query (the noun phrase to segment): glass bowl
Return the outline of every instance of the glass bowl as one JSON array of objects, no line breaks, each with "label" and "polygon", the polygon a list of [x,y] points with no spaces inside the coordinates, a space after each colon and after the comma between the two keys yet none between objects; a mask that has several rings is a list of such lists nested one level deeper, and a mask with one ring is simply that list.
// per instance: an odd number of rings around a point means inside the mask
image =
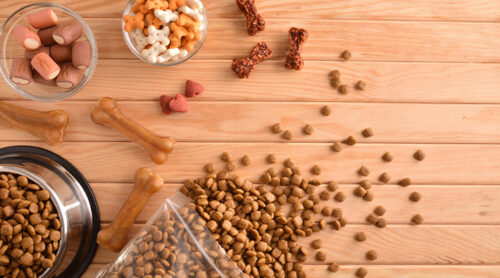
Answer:
[{"label": "glass bowl", "polygon": [[167,61],[163,63],[153,63],[149,61],[145,58],[143,56],[137,48],[131,38],[129,33],[125,31],[124,26],[123,17],[126,15],[131,15],[135,14],[131,12],[132,7],[136,4],[136,0],[130,0],[124,10],[122,17],[122,32],[126,43],[131,52],[142,61],[148,64],[159,66],[172,66],[180,64],[187,61],[197,53],[201,48],[206,38],[208,31],[208,20],[206,10],[203,4],[201,11],[203,15],[203,23],[204,28],[201,32],[201,36],[200,40],[196,42],[192,51],[191,51],[184,57],[180,59],[174,59]]},{"label": "glass bowl", "polygon": [[[17,92],[25,97],[29,98],[36,101],[49,102],[62,100],[76,94],[85,86],[92,76],[96,68],[98,57],[97,45],[93,34],[90,28],[83,18],[70,9],[61,5],[53,3],[35,3],[23,7],[12,14],[5,22],[0,30],[0,71],[8,84]],[[85,71],[79,84],[71,89],[67,89],[56,86],[51,86],[43,85],[33,82],[27,85],[18,85],[10,80],[10,72],[13,59],[18,58],[24,58],[24,49],[15,39],[12,32],[14,27],[20,24],[28,26],[27,15],[34,12],[46,8],[52,8],[58,17],[60,21],[71,19],[75,20],[82,26],[83,32],[83,36],[77,41],[87,40],[91,47],[92,57],[90,65]]]}]

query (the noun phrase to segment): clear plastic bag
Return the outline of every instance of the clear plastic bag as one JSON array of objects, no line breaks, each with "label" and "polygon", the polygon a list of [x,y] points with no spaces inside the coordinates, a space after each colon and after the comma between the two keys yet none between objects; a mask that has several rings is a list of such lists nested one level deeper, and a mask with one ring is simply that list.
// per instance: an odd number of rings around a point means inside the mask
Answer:
[{"label": "clear plastic bag", "polygon": [[102,269],[98,274],[98,278],[137,278],[141,277],[148,278],[184,278],[191,277],[196,278],[215,277],[226,278],[247,277],[228,256],[214,239],[206,227],[204,221],[198,216],[190,199],[181,193],[177,193],[172,198],[166,199],[164,203],[139,232],[129,242],[121,252],[115,262]]}]

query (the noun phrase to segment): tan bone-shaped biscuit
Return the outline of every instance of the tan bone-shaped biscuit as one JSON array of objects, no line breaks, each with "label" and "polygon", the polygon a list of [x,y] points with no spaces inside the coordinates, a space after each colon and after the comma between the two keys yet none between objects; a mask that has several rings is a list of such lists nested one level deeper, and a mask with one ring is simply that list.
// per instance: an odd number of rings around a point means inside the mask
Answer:
[{"label": "tan bone-shaped biscuit", "polygon": [[112,223],[108,226],[102,229],[98,234],[97,240],[98,244],[114,252],[119,252],[124,247],[127,242],[129,229],[134,222],[138,214],[140,213],[150,196],[157,192],[162,188],[164,181],[160,176],[156,174],[149,168],[142,168],[136,171],[134,186],[125,203]]},{"label": "tan bone-shaped biscuit", "polygon": [[169,137],[162,137],[145,128],[138,123],[122,114],[116,102],[111,98],[105,97],[100,100],[98,104],[91,113],[91,117],[94,122],[101,125],[109,127],[117,131],[145,149],[150,155],[153,161],[157,164],[162,164],[166,162],[169,154],[173,149],[175,141]]},{"label": "tan bone-shaped biscuit", "polygon": [[29,109],[8,103],[0,102],[0,125],[6,127],[26,131],[38,137],[48,144],[51,145],[59,145],[63,140],[65,132],[65,129],[68,123],[68,115],[63,110],[58,110],[43,112]]}]

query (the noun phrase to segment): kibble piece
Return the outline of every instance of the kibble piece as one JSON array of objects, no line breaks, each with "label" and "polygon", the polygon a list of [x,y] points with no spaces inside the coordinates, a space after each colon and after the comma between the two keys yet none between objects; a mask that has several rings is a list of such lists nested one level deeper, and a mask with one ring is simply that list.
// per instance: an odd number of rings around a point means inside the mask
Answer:
[{"label": "kibble piece", "polygon": [[319,261],[325,261],[326,259],[326,254],[324,252],[320,251],[318,251],[315,256],[316,260]]},{"label": "kibble piece", "polygon": [[375,222],[375,226],[379,228],[383,228],[386,227],[386,220],[384,218],[380,218]]},{"label": "kibble piece", "polygon": [[345,61],[348,61],[351,57],[352,55],[350,51],[349,50],[345,50],[341,53],[340,57]]},{"label": "kibble piece", "polygon": [[277,162],[277,160],[274,154],[268,154],[266,158],[266,160],[269,164],[273,164]]},{"label": "kibble piece", "polygon": [[319,195],[319,196],[321,200],[325,200],[325,201],[330,199],[330,194],[327,190],[323,190]]},{"label": "kibble piece", "polygon": [[291,131],[289,130],[285,130],[282,135],[282,138],[286,140],[292,140],[292,136],[293,138]]},{"label": "kibble piece", "polygon": [[307,126],[304,126],[303,130],[302,130],[304,134],[308,135],[312,135],[314,131],[314,127],[309,124],[305,125]]},{"label": "kibble piece", "polygon": [[339,218],[341,218],[343,214],[343,212],[341,208],[334,208],[332,211],[331,215],[334,217]]},{"label": "kibble piece", "polygon": [[375,224],[376,223],[378,219],[377,215],[376,215],[372,213],[373,214],[371,214],[366,217],[366,221],[371,224]]},{"label": "kibble piece", "polygon": [[367,177],[370,173],[369,169],[365,166],[364,166],[360,167],[360,168],[357,173],[361,176]]},{"label": "kibble piece", "polygon": [[321,173],[321,169],[318,165],[314,165],[311,169],[311,173],[315,175],[320,175]]},{"label": "kibble piece", "polygon": [[367,191],[365,195],[363,197],[364,200],[367,201],[372,201],[374,199],[374,195],[372,191]]},{"label": "kibble piece", "polygon": [[364,232],[357,232],[354,237],[356,241],[362,242],[366,240],[366,236]]},{"label": "kibble piece", "polygon": [[232,160],[232,156],[227,152],[223,152],[221,155],[221,160],[227,163],[234,161]]},{"label": "kibble piece", "polygon": [[330,181],[327,185],[327,189],[331,192],[335,192],[338,188],[338,186],[336,182],[334,181]]},{"label": "kibble piece", "polygon": [[377,259],[378,257],[376,250],[370,250],[365,254],[367,255],[365,255],[368,260],[373,261]]},{"label": "kibble piece", "polygon": [[423,223],[423,217],[419,214],[417,214],[413,216],[411,220],[415,225],[419,225]]},{"label": "kibble piece", "polygon": [[330,207],[326,206],[322,208],[321,213],[324,216],[328,217],[332,215],[332,209]]},{"label": "kibble piece", "polygon": [[389,152],[387,152],[382,155],[382,160],[386,162],[391,162],[393,159],[393,155]]},{"label": "kibble piece", "polygon": [[366,83],[364,81],[360,80],[355,84],[355,88],[360,91],[364,91],[366,87]]},{"label": "kibble piece", "polygon": [[283,129],[280,123],[277,123],[273,125],[272,124],[271,129],[272,133],[277,134],[281,133],[283,130]]},{"label": "kibble piece", "polygon": [[390,175],[386,172],[385,172],[381,174],[378,179],[379,181],[384,183],[387,184],[390,180],[391,179]]},{"label": "kibble piece", "polygon": [[409,199],[409,200],[413,202],[417,202],[420,201],[421,197],[422,197],[420,193],[418,192],[414,192],[410,194]]},{"label": "kibble piece", "polygon": [[325,106],[322,107],[320,111],[322,115],[327,116],[329,116],[331,114],[331,110],[330,107],[325,105]]},{"label": "kibble piece", "polygon": [[250,165],[251,161],[250,157],[249,156],[245,154],[241,159],[240,162],[243,166],[247,166]]},{"label": "kibble piece", "polygon": [[374,210],[374,213],[379,216],[383,216],[386,212],[386,209],[382,206],[381,205],[377,206]]},{"label": "kibble piece", "polygon": [[336,231],[340,230],[340,229],[342,226],[339,220],[334,220],[332,223],[332,225],[333,229],[338,230]]},{"label": "kibble piece", "polygon": [[342,144],[338,141],[334,142],[331,146],[331,150],[335,152],[339,152],[342,151]]},{"label": "kibble piece", "polygon": [[230,162],[226,164],[226,168],[229,172],[233,172],[236,168],[236,164],[234,162]]},{"label": "kibble piece", "polygon": [[425,159],[425,153],[420,149],[416,151],[413,156],[416,160],[421,161]]},{"label": "kibble piece", "polygon": [[216,171],[215,166],[213,163],[209,163],[205,165],[205,171],[210,174],[215,172]]},{"label": "kibble piece", "polygon": [[351,146],[356,144],[357,142],[357,141],[356,137],[352,136],[350,136],[348,137],[341,142],[348,145],[352,145]]},{"label": "kibble piece", "polygon": [[363,278],[367,276],[367,272],[368,273],[366,268],[361,267],[357,269],[355,273],[356,277],[361,278]]},{"label": "kibble piece", "polygon": [[339,70],[332,70],[330,73],[330,77],[334,79],[339,79],[341,76],[341,74]]},{"label": "kibble piece", "polygon": [[338,87],[338,92],[343,95],[349,94],[348,93],[349,91],[347,85],[343,84]]},{"label": "kibble piece", "polygon": [[311,243],[312,248],[316,249],[320,249],[322,246],[322,241],[320,239],[316,239],[317,240],[313,240]]},{"label": "kibble piece", "polygon": [[359,186],[357,187],[353,190],[354,195],[361,198],[365,196],[367,192],[363,187]]},{"label": "kibble piece", "polygon": [[339,269],[339,265],[337,263],[333,262],[330,265],[329,263],[328,269],[329,271],[334,273],[338,271]]},{"label": "kibble piece", "polygon": [[364,180],[360,182],[359,185],[365,189],[367,190],[371,188],[372,186],[371,182],[368,180]]},{"label": "kibble piece", "polygon": [[340,79],[336,78],[332,78],[330,82],[330,86],[331,84],[332,88],[337,89],[339,88],[341,82]]},{"label": "kibble piece", "polygon": [[335,196],[335,198],[334,196],[335,201],[339,202],[343,202],[346,198],[345,194],[342,192],[338,192]]},{"label": "kibble piece", "polygon": [[371,128],[365,128],[362,132],[363,137],[368,138],[368,137],[372,137],[374,134],[373,129]]},{"label": "kibble piece", "polygon": [[407,186],[411,185],[411,179],[409,178],[405,178],[401,179],[398,183],[399,185],[403,187],[407,187]]}]

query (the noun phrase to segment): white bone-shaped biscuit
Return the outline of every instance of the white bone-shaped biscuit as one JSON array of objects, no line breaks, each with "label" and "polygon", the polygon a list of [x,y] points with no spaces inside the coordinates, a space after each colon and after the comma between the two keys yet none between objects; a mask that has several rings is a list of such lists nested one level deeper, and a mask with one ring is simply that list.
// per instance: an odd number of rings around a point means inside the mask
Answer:
[{"label": "white bone-shaped biscuit", "polygon": [[203,16],[201,12],[198,10],[194,10],[189,7],[190,6],[185,5],[178,8],[178,11],[183,13],[189,16],[197,21],[201,22],[203,20]]},{"label": "white bone-shaped biscuit", "polygon": [[153,63],[157,63],[159,54],[165,52],[166,50],[167,49],[165,45],[164,45],[159,42],[155,42],[157,43],[152,44],[150,48],[148,49],[143,49],[141,53],[149,62]]},{"label": "white bone-shaped biscuit", "polygon": [[173,48],[169,49],[165,52],[163,54],[159,55],[157,59],[158,63],[163,63],[168,61],[180,53],[180,52],[179,48]]},{"label": "white bone-shaped biscuit", "polygon": [[136,28],[134,31],[130,32],[130,36],[135,44],[137,49],[140,51],[142,50],[149,44],[147,38],[144,34],[142,30]]},{"label": "white bone-shaped biscuit", "polygon": [[190,52],[185,49],[180,49],[179,53],[173,57],[172,56],[171,60],[176,61],[180,60],[186,57],[189,53]]},{"label": "white bone-shaped biscuit", "polygon": [[199,0],[187,0],[187,5],[191,8],[196,10],[200,10],[201,11],[203,7],[203,5],[201,1]]},{"label": "white bone-shaped biscuit", "polygon": [[149,44],[153,44],[157,42],[159,42],[166,46],[170,45],[170,41],[168,37],[170,33],[170,29],[168,27],[164,27],[164,28],[160,30],[156,29],[156,27],[152,25],[148,27],[148,34],[147,41]]},{"label": "white bone-shaped biscuit", "polygon": [[164,11],[160,9],[157,9],[154,11],[154,15],[159,19],[162,21],[163,25],[168,26],[169,23],[177,21],[178,17],[178,12],[174,12],[170,10],[166,10]]}]

